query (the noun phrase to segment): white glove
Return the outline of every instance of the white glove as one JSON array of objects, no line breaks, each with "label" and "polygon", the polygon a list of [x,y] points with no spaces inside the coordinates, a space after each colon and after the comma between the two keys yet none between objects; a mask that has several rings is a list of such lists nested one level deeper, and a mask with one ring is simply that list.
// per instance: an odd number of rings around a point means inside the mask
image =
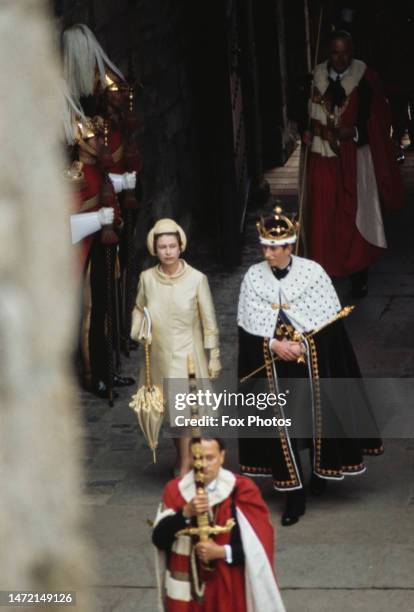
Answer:
[{"label": "white glove", "polygon": [[123,176],[124,184],[124,189],[131,190],[135,189],[136,183],[136,171],[132,172],[125,172]]},{"label": "white glove", "polygon": [[132,172],[126,172],[123,174],[109,173],[109,177],[113,185],[114,189],[117,194],[124,190],[130,190],[135,189],[136,181],[136,171]]},{"label": "white glove", "polygon": [[71,231],[72,239],[72,244],[76,244],[84,238],[93,233],[101,229],[101,224],[98,217],[98,212],[92,212],[88,213],[84,213],[74,214],[70,216]]},{"label": "white glove", "polygon": [[114,189],[117,194],[121,192],[125,187],[124,186],[124,175],[122,174],[109,173],[108,175],[113,185]]},{"label": "white glove", "polygon": [[114,209],[111,207],[102,207],[102,208],[98,210],[97,215],[98,213],[98,218],[101,225],[101,227],[105,225],[110,225],[113,223],[114,219]]},{"label": "white glove", "polygon": [[220,358],[220,352],[219,348],[215,348],[210,350],[210,358],[208,368],[209,375],[211,379],[215,379],[219,376],[222,369]]},{"label": "white glove", "polygon": [[110,207],[104,207],[95,212],[74,214],[70,216],[72,240],[72,244],[75,244],[89,235],[96,232],[101,229],[103,225],[112,225],[114,218],[114,210]]}]

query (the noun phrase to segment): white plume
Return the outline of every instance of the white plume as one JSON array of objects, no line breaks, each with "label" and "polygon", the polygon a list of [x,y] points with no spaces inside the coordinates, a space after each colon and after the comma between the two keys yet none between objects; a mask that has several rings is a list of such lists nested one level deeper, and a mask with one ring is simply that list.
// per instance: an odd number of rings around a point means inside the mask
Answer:
[{"label": "white plume", "polygon": [[77,103],[81,96],[93,95],[96,68],[98,68],[100,81],[103,87],[106,87],[105,76],[105,66],[107,66],[123,80],[125,80],[121,72],[110,60],[100,45],[92,31],[84,24],[77,24],[64,31],[63,36],[63,54],[64,76],[69,88],[72,97]]},{"label": "white plume", "polygon": [[65,137],[68,145],[72,145],[74,144],[77,127],[77,123],[79,119],[86,123],[87,119],[80,105],[75,102],[69,93],[67,85],[65,81],[61,78],[59,85],[61,97],[61,115]]}]

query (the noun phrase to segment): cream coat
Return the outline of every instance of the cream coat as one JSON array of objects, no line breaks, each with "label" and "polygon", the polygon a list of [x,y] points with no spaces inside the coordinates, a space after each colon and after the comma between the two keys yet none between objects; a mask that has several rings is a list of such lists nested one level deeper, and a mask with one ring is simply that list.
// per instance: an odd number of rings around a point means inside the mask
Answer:
[{"label": "cream coat", "polygon": [[[197,378],[208,378],[208,363],[205,349],[218,348],[219,340],[215,312],[207,277],[181,260],[184,268],[176,275],[172,277],[163,274],[158,265],[143,272],[140,277],[135,307],[133,311],[131,337],[135,340],[140,340],[140,331],[143,318],[144,305],[148,308],[152,322],[152,340],[150,356],[152,383],[162,386],[164,378],[174,378],[187,379],[187,355],[193,353]],[[144,379],[143,369],[141,375],[141,383]]]}]

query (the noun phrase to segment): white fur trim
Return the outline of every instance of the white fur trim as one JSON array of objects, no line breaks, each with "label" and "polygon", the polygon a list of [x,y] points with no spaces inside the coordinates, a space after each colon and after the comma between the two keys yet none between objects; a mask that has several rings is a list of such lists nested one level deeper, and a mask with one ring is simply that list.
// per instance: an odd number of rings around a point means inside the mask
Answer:
[{"label": "white fur trim", "polygon": [[323,125],[327,125],[327,116],[320,104],[312,101],[311,104],[311,114],[312,118],[317,120]]},{"label": "white fur trim", "polygon": [[[166,552],[158,549],[154,546],[155,560],[155,568],[157,587],[157,605],[159,612],[164,612],[165,587],[166,577]],[[172,509],[164,508],[164,506],[161,502],[158,507],[154,523],[154,527],[165,517],[174,515],[175,513]]]},{"label": "white fur trim", "polygon": [[173,510],[169,508],[164,508],[163,504],[161,502],[158,507],[156,516],[154,522],[154,527],[164,518],[171,516],[175,514],[174,510]]},{"label": "white fur trim", "polygon": [[[347,96],[349,96],[358,84],[366,70],[367,67],[365,63],[360,60],[353,59],[352,62],[343,78],[341,80],[341,84],[344,89]],[[313,80],[314,85],[322,95],[325,93],[329,84],[328,75],[327,61],[317,65],[314,71]]]},{"label": "white fur trim", "polygon": [[329,322],[339,312],[341,308],[337,295],[330,279],[321,266],[313,261],[292,255],[292,264],[291,269],[287,276],[280,280],[275,278],[268,263],[264,261],[250,267],[242,282],[240,293],[238,309],[238,324],[249,333],[263,337],[273,337],[279,311],[279,304],[288,304],[286,314],[295,328],[302,333],[314,330]]},{"label": "white fur trim", "polygon": [[368,144],[357,149],[357,207],[356,224],[359,231],[366,241],[378,247],[385,248],[387,247],[376,179],[370,147]]},{"label": "white fur trim", "polygon": [[158,550],[155,546],[154,548],[155,558],[155,565],[157,588],[157,605],[159,612],[164,612],[165,585],[166,563],[166,555],[165,551]]},{"label": "white fur trim", "polygon": [[349,476],[355,476],[360,475],[366,472],[366,466],[364,466],[361,470],[353,472],[342,472],[342,473],[344,477]]},{"label": "white fur trim", "polygon": [[[209,506],[211,507],[219,503],[220,503],[230,495],[234,488],[236,481],[235,475],[231,472],[223,468],[220,468],[216,481],[216,489],[212,492],[208,493]],[[181,494],[187,503],[193,499],[196,494],[193,471],[190,471],[179,483],[179,489]]]},{"label": "white fur trim", "polygon": [[[155,564],[157,584],[158,600],[158,608],[160,612],[165,612],[164,601],[166,592],[172,598],[187,601],[191,600],[190,584],[183,581],[178,581],[173,578],[167,568],[166,557],[166,552],[155,548]],[[191,538],[188,536],[180,536],[173,541],[172,549],[176,554],[189,556],[191,552]],[[154,523],[154,527],[163,519],[169,516],[173,516],[176,512],[169,508],[164,508],[164,505],[161,503],[158,508]]]},{"label": "white fur trim", "polygon": [[312,152],[320,155],[323,157],[337,157],[336,153],[332,149],[327,141],[318,136],[314,136],[312,142]]},{"label": "white fur trim", "polygon": [[190,556],[192,547],[191,542],[191,537],[189,536],[181,535],[175,539],[172,546],[172,550],[177,554],[186,556]]},{"label": "white fur trim", "polygon": [[[157,605],[159,612],[164,612],[165,585],[166,569],[166,555],[165,551],[160,550],[154,547],[155,559],[155,568],[157,587]],[[158,507],[156,516],[154,522],[154,527],[165,517],[174,515],[176,513],[171,509],[164,509],[164,506],[161,502]]]},{"label": "white fur trim", "polygon": [[188,602],[192,600],[191,591],[191,586],[190,582],[186,581],[177,580],[173,578],[168,569],[166,572],[165,587],[167,595],[172,599],[182,601]]},{"label": "white fur trim", "polygon": [[296,235],[292,236],[293,237],[282,239],[277,240],[273,239],[267,239],[260,237],[260,244],[270,246],[280,246],[289,244],[293,244],[297,241],[297,237]]},{"label": "white fur trim", "polygon": [[[351,64],[346,73],[340,81],[347,98],[358,85],[366,70],[366,64],[358,59],[353,59]],[[316,66],[313,77],[313,85],[323,97],[329,85],[328,72],[328,62],[326,61]],[[312,152],[317,153],[324,157],[336,157],[336,153],[332,149],[327,141],[323,140],[318,136],[314,136],[311,147]],[[327,119],[326,112],[322,109],[322,105],[311,100],[309,105],[311,118],[318,121],[323,125],[327,125]]]},{"label": "white fur trim", "polygon": [[247,612],[285,612],[285,608],[279,591],[273,571],[265,551],[254,530],[240,508],[236,507],[237,520],[239,524],[243,549],[245,557],[245,584]]},{"label": "white fur trim", "polygon": [[301,484],[297,486],[293,487],[279,487],[273,483],[273,487],[276,491],[284,493],[290,492],[296,490],[301,490],[303,489],[303,485]]},{"label": "white fur trim", "polygon": [[314,472],[318,477],[325,480],[338,481],[344,480],[344,475],[342,472],[341,475],[337,476],[336,477],[323,475],[317,472]]}]

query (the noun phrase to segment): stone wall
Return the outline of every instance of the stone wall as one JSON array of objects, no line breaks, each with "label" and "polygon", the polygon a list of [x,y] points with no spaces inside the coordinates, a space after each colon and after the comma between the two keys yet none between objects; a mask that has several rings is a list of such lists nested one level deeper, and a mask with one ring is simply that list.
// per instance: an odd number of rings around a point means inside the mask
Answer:
[{"label": "stone wall", "polygon": [[[7,95],[3,95],[0,128],[2,136],[2,162],[0,168],[0,486],[0,591],[27,590],[45,592],[77,590],[77,611],[92,612],[93,604],[80,588],[93,580],[83,525],[84,513],[81,503],[81,432],[76,393],[70,377],[73,338],[76,334],[76,295],[75,251],[69,240],[70,199],[61,178],[63,163],[60,147],[60,103],[58,83],[59,72],[52,41],[52,25],[46,15],[44,0],[3,0],[0,7],[0,71],[7,84]],[[62,605],[54,609],[68,609]]]}]

